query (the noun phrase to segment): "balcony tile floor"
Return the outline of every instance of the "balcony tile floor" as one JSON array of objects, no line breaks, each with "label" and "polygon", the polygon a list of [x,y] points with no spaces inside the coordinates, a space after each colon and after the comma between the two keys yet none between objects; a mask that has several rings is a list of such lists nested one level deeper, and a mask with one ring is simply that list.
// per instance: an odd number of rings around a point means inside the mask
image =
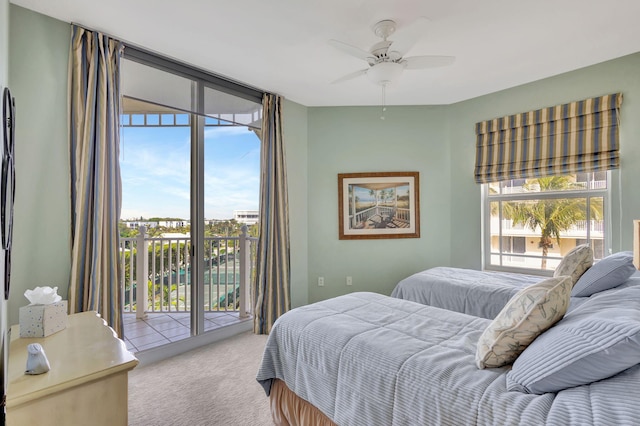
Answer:
[{"label": "balcony tile floor", "polygon": [[[145,319],[136,319],[135,313],[123,313],[124,339],[127,349],[133,353],[153,348],[190,337],[190,313],[182,312],[178,313],[149,313]],[[251,317],[240,319],[238,312],[206,312],[205,317],[205,332],[251,319]]]}]

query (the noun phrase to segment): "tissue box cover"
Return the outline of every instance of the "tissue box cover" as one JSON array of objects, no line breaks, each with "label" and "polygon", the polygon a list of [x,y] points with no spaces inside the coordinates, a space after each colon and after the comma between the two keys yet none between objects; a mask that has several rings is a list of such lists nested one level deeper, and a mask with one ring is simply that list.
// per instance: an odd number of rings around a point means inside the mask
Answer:
[{"label": "tissue box cover", "polygon": [[19,308],[20,337],[46,337],[67,327],[67,301],[63,300],[58,302],[46,305],[40,304],[30,305]]}]

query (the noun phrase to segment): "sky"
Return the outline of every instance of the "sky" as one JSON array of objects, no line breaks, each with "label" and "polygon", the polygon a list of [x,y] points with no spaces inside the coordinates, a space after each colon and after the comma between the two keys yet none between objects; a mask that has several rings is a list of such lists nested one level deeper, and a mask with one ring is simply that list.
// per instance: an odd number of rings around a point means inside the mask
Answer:
[{"label": "sky", "polygon": [[[173,217],[189,220],[190,178],[190,127],[122,127],[120,158],[123,197],[121,216],[122,220],[155,217]],[[205,135],[205,219],[231,219],[235,210],[257,210],[259,202],[260,143],[255,133],[242,126],[226,127],[206,127]]]}]

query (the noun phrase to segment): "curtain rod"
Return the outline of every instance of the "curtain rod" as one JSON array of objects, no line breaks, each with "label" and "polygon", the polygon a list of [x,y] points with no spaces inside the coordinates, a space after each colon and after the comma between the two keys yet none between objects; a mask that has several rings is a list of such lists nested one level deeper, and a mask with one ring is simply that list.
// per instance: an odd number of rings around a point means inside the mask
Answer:
[{"label": "curtain rod", "polygon": [[[223,88],[231,89],[245,95],[242,97],[250,96],[249,100],[255,101],[258,96],[260,104],[262,101],[262,94],[274,94],[272,93],[238,81],[226,76],[220,75],[195,65],[187,63],[178,59],[140,46],[103,31],[94,29],[75,22],[71,22],[72,25],[82,28],[88,31],[97,32],[121,42],[124,47],[126,58],[126,50],[132,52],[132,56],[146,63],[153,63],[156,67],[159,61],[167,62],[173,65],[170,70],[177,72],[190,77],[209,81],[213,80]],[[255,96],[259,93],[261,95]]]}]

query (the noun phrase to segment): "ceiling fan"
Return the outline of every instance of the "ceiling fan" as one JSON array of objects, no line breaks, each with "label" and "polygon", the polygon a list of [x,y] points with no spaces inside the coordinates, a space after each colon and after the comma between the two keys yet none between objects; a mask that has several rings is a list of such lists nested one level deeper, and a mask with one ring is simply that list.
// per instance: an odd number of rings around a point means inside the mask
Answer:
[{"label": "ceiling fan", "polygon": [[397,32],[395,40],[387,40],[390,36],[396,32],[396,22],[392,20],[383,20],[376,23],[372,28],[375,35],[383,39],[374,44],[368,52],[352,45],[336,40],[329,40],[329,44],[350,55],[364,60],[368,63],[368,67],[346,75],[331,83],[338,83],[353,79],[365,74],[374,83],[384,87],[396,81],[405,69],[421,69],[438,67],[450,65],[455,61],[455,57],[434,55],[404,57],[405,55],[415,43],[421,35],[426,19],[420,18]]}]

